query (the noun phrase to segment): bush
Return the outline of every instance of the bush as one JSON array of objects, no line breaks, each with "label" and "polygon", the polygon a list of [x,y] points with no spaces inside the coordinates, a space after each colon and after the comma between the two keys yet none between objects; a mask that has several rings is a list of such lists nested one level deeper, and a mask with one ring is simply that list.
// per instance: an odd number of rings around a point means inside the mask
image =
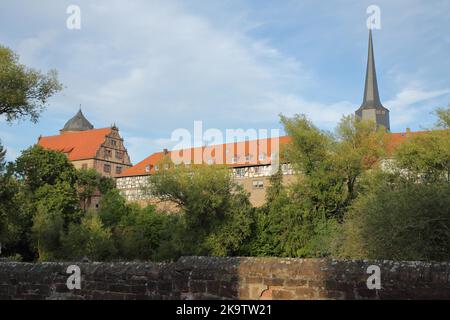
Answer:
[{"label": "bush", "polygon": [[112,234],[110,229],[103,226],[103,225],[97,213],[89,212],[86,216],[81,219],[81,224],[70,224],[67,234],[62,236],[62,247],[64,257],[70,259],[78,259],[85,256],[92,260],[99,261],[110,260],[115,256],[116,252],[112,238]]},{"label": "bush", "polygon": [[440,184],[419,184],[406,181],[398,181],[390,184],[386,178],[380,181],[354,203],[341,229],[341,233],[336,237],[335,244],[336,256],[350,258],[386,259],[399,260],[450,260],[450,196],[450,185],[446,183]]}]

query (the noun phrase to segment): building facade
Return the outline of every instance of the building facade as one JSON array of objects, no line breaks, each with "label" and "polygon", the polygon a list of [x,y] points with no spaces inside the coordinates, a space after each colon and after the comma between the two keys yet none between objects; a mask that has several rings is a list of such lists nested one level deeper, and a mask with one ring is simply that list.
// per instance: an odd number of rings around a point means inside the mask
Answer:
[{"label": "building facade", "polygon": [[87,120],[80,109],[77,114],[66,123],[59,135],[39,137],[38,144],[46,149],[63,152],[77,169],[94,169],[102,175],[110,177],[115,177],[119,175],[126,169],[132,166],[127,150],[124,145],[123,139],[119,133],[119,129],[114,125],[110,126],[112,127],[95,129],[91,123]]},{"label": "building facade", "polygon": [[[171,151],[165,150],[151,155],[134,166],[124,171],[116,180],[117,187],[128,201],[132,201],[142,204],[154,203],[154,199],[145,191],[149,176],[162,170],[167,170],[171,165],[182,164],[188,166],[194,164],[215,164],[228,166],[234,181],[242,186],[250,194],[250,202],[255,206],[261,206],[265,203],[266,189],[270,184],[269,177],[280,168],[283,174],[283,183],[288,184],[294,179],[294,171],[289,163],[281,164],[277,161],[280,147],[291,140],[286,136],[277,138],[263,139],[202,147]],[[165,156],[170,160],[171,164],[164,163]]]}]

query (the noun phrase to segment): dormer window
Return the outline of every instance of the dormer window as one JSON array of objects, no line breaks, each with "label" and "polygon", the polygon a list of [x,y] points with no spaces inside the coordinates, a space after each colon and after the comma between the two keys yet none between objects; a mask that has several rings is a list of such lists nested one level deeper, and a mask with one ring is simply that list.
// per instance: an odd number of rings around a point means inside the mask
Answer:
[{"label": "dormer window", "polygon": [[151,166],[150,165],[146,165],[145,170],[145,172],[150,172]]},{"label": "dormer window", "polygon": [[157,165],[155,165],[154,168],[155,171],[158,171],[159,170],[159,166]]}]

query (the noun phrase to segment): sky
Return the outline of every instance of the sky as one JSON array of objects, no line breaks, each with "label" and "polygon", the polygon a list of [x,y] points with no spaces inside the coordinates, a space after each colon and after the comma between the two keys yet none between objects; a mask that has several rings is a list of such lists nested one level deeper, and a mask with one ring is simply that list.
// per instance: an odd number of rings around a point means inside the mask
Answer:
[{"label": "sky", "polygon": [[[448,22],[450,0],[351,1],[347,0],[286,0],[274,1],[252,0],[164,0],[160,1],[118,0],[77,1],[53,0],[1,0],[0,5],[0,45],[10,48],[19,54],[21,63],[44,72],[55,68],[65,89],[51,98],[37,125],[26,120],[9,124],[0,116],[0,140],[8,150],[7,159],[13,160],[24,150],[35,143],[40,135],[55,135],[81,106],[84,114],[96,128],[107,127],[114,123],[118,126],[133,163],[137,163],[152,153],[173,147],[172,132],[181,127],[193,132],[194,121],[203,121],[203,129],[281,129],[279,115],[304,114],[323,130],[332,130],[343,116],[353,113],[362,102],[367,54],[368,30],[366,25],[368,5],[377,5],[380,9],[381,29],[373,31],[375,58],[380,95],[383,105],[390,110],[391,131],[419,130],[431,127],[435,121],[432,110],[450,104],[450,28]],[[66,23],[69,16],[66,9],[71,5],[78,5],[81,13],[81,29],[68,29]]]}]

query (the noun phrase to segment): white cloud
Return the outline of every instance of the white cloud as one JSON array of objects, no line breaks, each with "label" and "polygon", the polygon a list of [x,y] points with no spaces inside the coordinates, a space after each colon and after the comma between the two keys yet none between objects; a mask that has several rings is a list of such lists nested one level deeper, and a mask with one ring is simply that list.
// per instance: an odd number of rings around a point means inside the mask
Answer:
[{"label": "white cloud", "polygon": [[390,109],[391,119],[391,123],[395,126],[411,125],[417,119],[435,109],[438,105],[435,104],[435,99],[446,95],[450,94],[450,89],[438,90],[430,90],[430,91],[417,87],[406,87],[399,91],[394,98],[386,102],[385,105]]}]

